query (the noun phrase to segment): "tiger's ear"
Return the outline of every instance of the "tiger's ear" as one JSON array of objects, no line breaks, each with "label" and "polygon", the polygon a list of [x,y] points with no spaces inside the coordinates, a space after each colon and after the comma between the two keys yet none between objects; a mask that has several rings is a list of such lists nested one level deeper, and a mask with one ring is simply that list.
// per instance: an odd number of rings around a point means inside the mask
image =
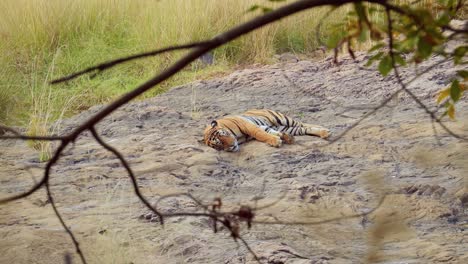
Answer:
[{"label": "tiger's ear", "polygon": [[211,123],[212,128],[215,128],[218,124],[216,120],[213,120]]}]

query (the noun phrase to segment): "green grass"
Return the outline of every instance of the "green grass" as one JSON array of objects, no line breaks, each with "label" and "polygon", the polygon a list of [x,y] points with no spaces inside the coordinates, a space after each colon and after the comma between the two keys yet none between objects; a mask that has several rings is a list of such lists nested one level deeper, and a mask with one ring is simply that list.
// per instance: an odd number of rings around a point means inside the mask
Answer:
[{"label": "green grass", "polygon": [[[92,78],[84,76],[65,84],[50,86],[47,81],[110,59],[172,45],[210,38],[261,13],[259,12],[246,13],[247,9],[254,4],[263,4],[275,7],[290,2],[276,3],[260,0],[174,0],[168,1],[136,0],[1,0],[0,5],[0,73],[0,123],[24,126],[39,121],[49,123],[62,116],[68,116],[84,110],[93,105],[105,103],[121,95],[168,66],[185,52],[166,53],[158,57],[141,60],[121,65]],[[190,67],[148,92],[142,98],[154,96],[173,86],[183,84],[221,72],[226,72],[235,64],[270,63],[274,54],[290,51],[297,53],[310,53],[319,47],[315,29],[319,19],[327,13],[328,8],[320,8],[300,13],[255,31],[215,50],[215,65],[204,68]],[[345,10],[330,13],[321,33],[324,38],[330,24],[343,18]],[[37,101],[47,97],[47,107],[38,107]],[[46,114],[37,111],[46,111]]]},{"label": "green grass", "polygon": [[[48,121],[57,120],[66,105],[65,115],[69,116],[97,104],[105,103],[121,95],[169,65],[185,52],[170,53],[157,57],[124,64],[93,78],[85,76],[66,84],[49,87],[46,81],[110,59],[175,44],[210,38],[258,14],[245,12],[250,6],[259,1],[247,0],[232,1],[228,0],[191,0],[157,1],[143,0],[139,1],[125,0],[120,1],[102,0],[1,0],[0,5],[0,62],[2,66],[0,70],[0,122],[9,124],[26,126],[33,120],[37,120],[37,101],[42,93],[50,94],[48,105]],[[190,67],[149,92],[144,97],[155,96],[173,86],[190,82],[198,78],[205,78],[213,74],[227,71],[231,65],[258,62],[268,63],[274,54],[285,51],[306,52],[317,47],[313,32],[319,16],[325,9],[311,12],[305,12],[292,19],[288,19],[256,31],[214,51],[216,64],[202,69],[198,67]]]}]

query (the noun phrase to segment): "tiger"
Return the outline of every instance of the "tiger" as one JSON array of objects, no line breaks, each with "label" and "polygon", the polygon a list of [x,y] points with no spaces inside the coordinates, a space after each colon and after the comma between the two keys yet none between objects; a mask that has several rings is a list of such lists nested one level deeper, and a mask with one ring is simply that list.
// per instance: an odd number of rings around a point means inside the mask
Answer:
[{"label": "tiger", "polygon": [[214,120],[208,125],[204,131],[204,143],[209,146],[217,150],[222,150],[230,152],[236,152],[240,149],[239,145],[251,139],[255,139],[259,141],[264,142],[274,147],[280,147],[283,143],[290,144],[294,144],[294,136],[299,135],[304,135],[317,136],[324,139],[328,138],[330,134],[330,130],[324,127],[316,125],[306,124],[293,119],[279,112],[266,109],[252,109],[240,115],[227,116],[220,119]]}]

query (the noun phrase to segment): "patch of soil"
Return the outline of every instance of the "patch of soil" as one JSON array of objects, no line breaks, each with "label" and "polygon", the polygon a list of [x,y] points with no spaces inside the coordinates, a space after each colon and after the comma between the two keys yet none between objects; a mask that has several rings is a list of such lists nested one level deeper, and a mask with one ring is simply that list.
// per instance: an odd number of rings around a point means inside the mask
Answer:
[{"label": "patch of soil", "polygon": [[[386,197],[381,207],[370,215],[315,225],[256,224],[249,230],[242,228],[241,235],[264,263],[361,263],[368,259],[376,259],[383,263],[468,263],[467,244],[467,203],[468,143],[451,137],[437,126],[435,134],[428,116],[404,93],[354,129],[338,142],[330,145],[317,137],[296,137],[296,143],[276,148],[254,141],[243,144],[239,153],[218,152],[199,143],[205,126],[213,119],[229,114],[241,113],[251,108],[271,108],[305,122],[329,127],[335,136],[343,131],[400,87],[393,76],[382,78],[376,71],[360,68],[365,57],[361,54],[356,63],[345,57],[339,66],[333,65],[331,57],[319,62],[301,61],[240,70],[226,77],[201,81],[174,88],[165,94],[151,99],[126,105],[101,122],[97,127],[104,140],[122,152],[135,172],[143,194],[155,203],[162,195],[187,192],[207,203],[221,196],[225,209],[236,208],[240,204],[258,207],[274,204],[257,212],[255,219],[260,221],[309,222],[366,212],[376,206],[382,196]],[[91,263],[256,263],[245,247],[234,241],[224,229],[214,235],[210,219],[183,217],[167,219],[164,228],[147,211],[134,195],[130,181],[116,158],[93,141],[89,133],[85,133],[68,149],[52,171],[51,188],[59,209],[68,225],[77,237]],[[42,190],[28,198],[0,206],[0,263],[63,263],[65,252],[72,254],[74,264],[79,260]],[[3,198],[26,190],[40,178],[44,164],[36,163],[37,154],[20,141],[0,141],[0,193]],[[431,72],[423,75],[409,88],[434,110],[436,93],[446,85],[445,80],[455,75],[457,69],[449,63],[441,63]],[[165,199],[157,207],[164,212],[198,211],[197,204],[184,196]],[[457,133],[468,135],[468,107],[465,99],[457,105],[458,122],[447,121],[447,126]],[[69,132],[103,106],[97,106],[63,122],[63,133]],[[434,58],[420,65],[419,71],[440,60]],[[408,69],[402,72],[405,78],[413,77],[414,71]]]}]

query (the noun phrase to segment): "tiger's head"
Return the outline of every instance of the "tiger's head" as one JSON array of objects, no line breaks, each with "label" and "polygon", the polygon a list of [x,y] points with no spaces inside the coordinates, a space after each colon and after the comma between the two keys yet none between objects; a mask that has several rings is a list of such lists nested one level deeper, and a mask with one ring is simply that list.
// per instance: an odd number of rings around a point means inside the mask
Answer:
[{"label": "tiger's head", "polygon": [[235,152],[239,151],[239,145],[236,136],[232,134],[229,130],[223,128],[218,125],[217,121],[212,121],[211,125],[206,128],[204,132],[204,143],[209,146],[217,150],[223,150],[231,152]]}]

